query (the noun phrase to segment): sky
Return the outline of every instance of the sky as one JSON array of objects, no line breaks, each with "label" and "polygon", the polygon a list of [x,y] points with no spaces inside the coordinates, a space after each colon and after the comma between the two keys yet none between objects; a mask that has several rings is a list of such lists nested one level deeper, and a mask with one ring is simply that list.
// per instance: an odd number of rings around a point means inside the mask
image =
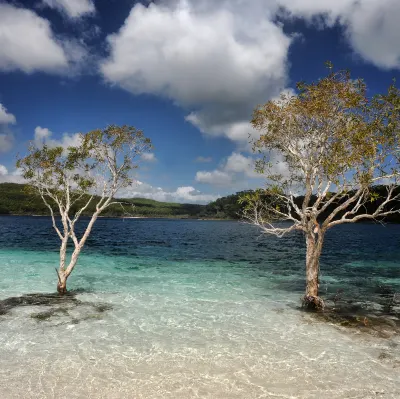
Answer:
[{"label": "sky", "polygon": [[258,137],[249,122],[255,106],[278,97],[284,91],[293,91],[297,81],[312,81],[326,75],[325,61],[330,60],[337,69],[350,69],[354,78],[365,78],[370,95],[385,91],[394,78],[400,78],[400,1],[393,0],[144,0],[0,0],[0,182],[22,182],[15,165],[16,158],[25,153],[30,141],[67,147],[77,142],[78,134],[113,124],[128,124],[141,129],[153,142],[154,152],[142,156],[136,183],[119,195],[126,197],[143,197],[182,203],[207,203],[221,196],[263,185],[263,179],[254,170],[254,159],[248,139]]}]

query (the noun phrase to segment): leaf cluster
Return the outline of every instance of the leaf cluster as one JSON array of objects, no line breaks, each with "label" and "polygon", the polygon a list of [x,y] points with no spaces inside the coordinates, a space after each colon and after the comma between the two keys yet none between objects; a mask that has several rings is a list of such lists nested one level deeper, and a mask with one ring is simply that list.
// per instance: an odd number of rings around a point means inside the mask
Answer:
[{"label": "leaf cluster", "polygon": [[[394,86],[390,86],[386,95],[380,95],[368,100],[366,84],[360,79],[352,80],[349,71],[335,72],[331,70],[327,77],[309,84],[301,82],[297,85],[298,95],[285,94],[277,101],[270,101],[255,110],[252,121],[253,127],[261,132],[259,140],[254,143],[254,150],[263,153],[272,151],[280,154],[287,167],[288,172],[286,176],[273,177],[271,173],[271,166],[264,162],[264,167],[259,166],[259,171],[266,173],[274,180],[285,180],[291,183],[295,181],[304,184],[307,177],[312,171],[316,171],[320,179],[333,180],[338,186],[345,174],[351,172],[360,184],[368,185],[376,173],[393,153],[399,142],[399,92]],[[376,168],[371,169],[376,164]]]},{"label": "leaf cluster", "polygon": [[93,195],[98,193],[102,199],[97,204],[99,209],[107,206],[120,188],[129,186],[133,182],[131,172],[139,166],[134,159],[144,151],[149,151],[152,147],[150,139],[146,138],[142,131],[128,125],[120,126],[111,125],[104,129],[97,129],[84,134],[80,134],[80,140],[77,145],[64,148],[60,146],[52,147],[45,144],[38,146],[33,143],[29,146],[28,154],[17,161],[17,167],[22,171],[22,175],[28,182],[31,190],[41,195],[47,207],[55,208],[56,212],[67,213],[73,205],[86,199],[89,203],[83,207],[87,209]]}]

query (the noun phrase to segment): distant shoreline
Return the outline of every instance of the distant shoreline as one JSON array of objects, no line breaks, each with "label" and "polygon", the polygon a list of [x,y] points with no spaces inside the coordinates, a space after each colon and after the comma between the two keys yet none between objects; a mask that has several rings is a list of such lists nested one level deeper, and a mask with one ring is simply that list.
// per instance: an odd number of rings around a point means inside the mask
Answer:
[{"label": "distant shoreline", "polygon": [[[206,218],[173,216],[113,216],[101,215],[97,217],[100,219],[156,219],[179,220],[207,221],[239,221],[242,219],[224,218]],[[51,217],[51,215],[29,214],[0,214],[0,217]],[[382,221],[366,220],[362,220],[353,224],[382,224]],[[384,221],[383,225],[389,224],[392,225],[400,225],[400,222]],[[90,215],[82,215],[81,218],[90,218]],[[59,214],[54,216],[59,217]]]},{"label": "distant shoreline", "polygon": [[[178,216],[174,217],[168,216],[113,216],[101,215],[97,218],[121,219],[157,219],[180,220],[186,220],[209,221],[237,221],[240,219],[220,218],[206,218],[186,217],[182,217]],[[0,217],[51,217],[51,215],[31,214],[0,214]],[[82,215],[81,218],[89,218],[92,216],[86,215]],[[59,217],[59,214],[54,216]]]}]

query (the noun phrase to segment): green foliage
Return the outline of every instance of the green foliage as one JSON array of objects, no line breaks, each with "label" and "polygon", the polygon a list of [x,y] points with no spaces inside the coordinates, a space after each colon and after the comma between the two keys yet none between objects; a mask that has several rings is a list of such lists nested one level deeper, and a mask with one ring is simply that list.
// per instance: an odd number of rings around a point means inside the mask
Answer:
[{"label": "green foliage", "polygon": [[353,178],[357,183],[368,186],[378,171],[382,172],[390,155],[396,154],[399,142],[400,110],[400,99],[399,90],[392,83],[387,93],[368,99],[366,85],[362,79],[351,79],[349,71],[335,72],[331,63],[327,63],[329,74],[316,82],[308,83],[301,82],[297,84],[298,95],[283,95],[280,100],[270,101],[255,110],[252,121],[253,127],[261,132],[261,137],[255,144],[255,149],[262,153],[266,151],[276,151],[281,154],[290,173],[286,176],[273,176],[268,167],[264,169],[258,165],[258,170],[276,183],[300,183],[305,186],[310,170],[316,170],[321,180],[331,180],[337,185],[342,184],[346,173],[353,173]]},{"label": "green foliage", "polygon": [[[29,181],[48,187],[55,193],[60,195],[62,191],[66,189],[66,177],[68,173],[73,172],[79,169],[89,154],[77,147],[71,147],[66,151],[61,147],[50,148],[46,145],[40,148],[31,145],[29,148],[29,153],[26,157],[22,158],[17,161],[17,167],[22,169],[23,177]],[[94,180],[81,170],[80,173],[72,173],[70,182],[74,184],[74,188],[77,192],[86,191],[94,186]],[[85,172],[96,167],[96,164],[84,166]]]},{"label": "green foliage", "polygon": [[[270,101],[254,110],[252,126],[260,132],[260,137],[253,145],[254,150],[264,157],[257,165],[256,171],[265,176],[268,189],[264,191],[267,201],[263,201],[256,195],[248,199],[244,217],[254,223],[263,227],[266,232],[282,235],[294,230],[306,232],[313,237],[317,219],[322,222],[319,236],[337,224],[391,215],[398,210],[400,174],[400,92],[393,83],[385,93],[369,98],[365,82],[361,79],[352,79],[349,70],[334,71],[332,63],[327,62],[328,75],[312,83],[301,82],[297,84],[297,94],[283,94],[280,99]],[[272,226],[264,224],[279,219],[290,220],[294,225],[278,231]],[[302,203],[292,197],[293,192],[305,192]],[[387,190],[381,191],[381,184],[391,182]]]},{"label": "green foliage", "polygon": [[283,213],[287,212],[286,202],[282,199],[284,194],[279,186],[273,185],[266,189],[258,189],[254,191],[249,191],[240,195],[238,201],[242,208],[241,213],[244,215],[250,212],[258,212],[258,218],[268,223],[285,219]]},{"label": "green foliage", "polygon": [[239,198],[246,193],[250,193],[250,191],[244,191],[224,197],[218,199],[205,206],[205,207],[199,215],[199,217],[204,218],[227,219],[239,219],[242,208],[242,204],[239,202]]},{"label": "green foliage", "polygon": [[[82,145],[80,150],[81,154],[85,156],[90,155],[96,167],[100,166],[108,161],[115,163],[120,162],[118,169],[120,184],[121,187],[126,187],[132,184],[133,181],[130,175],[131,171],[138,168],[138,164],[134,160],[143,153],[152,149],[151,139],[145,137],[143,132],[132,126],[124,125],[120,127],[115,125],[111,125],[104,129],[99,129],[91,131],[82,136]],[[118,161],[117,156],[123,159]]]},{"label": "green foliage", "polygon": [[[119,189],[131,185],[133,180],[130,172],[138,167],[135,158],[144,152],[152,149],[151,140],[145,137],[142,131],[130,126],[118,126],[112,125],[104,129],[97,129],[81,135],[78,145],[66,148],[58,147],[53,148],[46,145],[36,146],[33,142],[29,147],[28,155],[17,160],[17,167],[21,169],[23,177],[27,180],[31,191],[39,193],[47,206],[68,214],[73,205],[80,204],[82,208],[88,209],[82,199],[90,200],[89,194],[101,194],[104,199],[97,202],[97,211],[101,212],[106,208]],[[75,214],[79,217],[80,213],[75,205]]]}]

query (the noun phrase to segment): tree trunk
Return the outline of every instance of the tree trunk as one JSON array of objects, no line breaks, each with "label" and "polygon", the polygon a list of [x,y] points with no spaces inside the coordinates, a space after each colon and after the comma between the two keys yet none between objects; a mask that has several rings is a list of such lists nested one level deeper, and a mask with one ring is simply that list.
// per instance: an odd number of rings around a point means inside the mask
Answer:
[{"label": "tree trunk", "polygon": [[74,251],[71,257],[70,263],[69,264],[67,268],[61,267],[57,272],[57,269],[56,269],[58,276],[57,290],[61,296],[67,293],[66,285],[67,281],[68,278],[75,266],[78,260],[79,255],[82,249],[78,246]]},{"label": "tree trunk", "polygon": [[68,235],[67,228],[65,225],[64,230],[64,237],[63,237],[60,249],[60,263],[58,271],[56,268],[56,272],[58,277],[57,288],[57,290],[60,295],[64,295],[67,291],[66,287],[67,277],[65,273],[65,264],[67,255],[67,251]]},{"label": "tree trunk", "polygon": [[60,295],[63,295],[67,293],[66,282],[67,284],[67,278],[68,278],[65,273],[66,272],[60,271],[59,271],[56,269],[58,277],[57,290]]},{"label": "tree trunk", "polygon": [[67,293],[66,283],[68,278],[72,272],[78,260],[81,251],[85,243],[91,232],[93,226],[100,212],[96,212],[92,217],[87,227],[83,236],[80,241],[75,243],[75,249],[71,256],[71,260],[66,268],[67,246],[69,234],[67,231],[67,227],[65,227],[64,236],[60,249],[60,266],[58,270],[56,270],[58,277],[57,290],[60,295],[63,295]]},{"label": "tree trunk", "polygon": [[323,237],[320,231],[318,235],[312,234],[307,234],[306,239],[307,248],[306,259],[306,292],[303,301],[303,306],[309,309],[315,310],[322,309],[324,306],[323,300],[318,296],[319,286],[319,262],[322,249]]}]

